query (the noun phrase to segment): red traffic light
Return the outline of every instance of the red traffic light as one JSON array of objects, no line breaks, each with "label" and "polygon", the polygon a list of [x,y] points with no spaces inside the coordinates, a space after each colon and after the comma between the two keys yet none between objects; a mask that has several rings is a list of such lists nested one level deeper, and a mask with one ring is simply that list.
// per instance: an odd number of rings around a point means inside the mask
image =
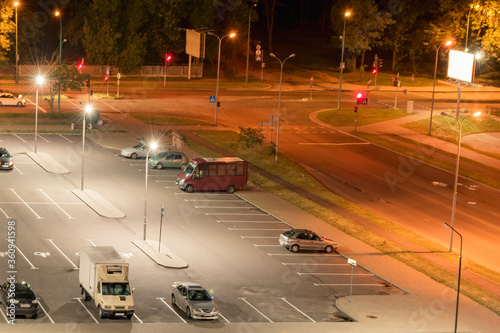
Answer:
[{"label": "red traffic light", "polygon": [[372,70],[372,74],[374,75],[377,74],[377,68],[373,68]]},{"label": "red traffic light", "polygon": [[108,76],[105,76],[104,81],[107,82],[108,82],[109,78]]},{"label": "red traffic light", "polygon": [[358,91],[356,94],[357,104],[367,104],[366,93],[362,91]]},{"label": "red traffic light", "polygon": [[83,66],[83,64],[82,63],[78,63],[77,68],[79,69],[77,70],[82,70]]},{"label": "red traffic light", "polygon": [[358,92],[356,95],[357,100],[358,99],[360,99],[364,98],[364,94],[362,92]]},{"label": "red traffic light", "polygon": [[167,54],[166,57],[166,61],[169,62],[173,59],[173,56],[171,54]]}]

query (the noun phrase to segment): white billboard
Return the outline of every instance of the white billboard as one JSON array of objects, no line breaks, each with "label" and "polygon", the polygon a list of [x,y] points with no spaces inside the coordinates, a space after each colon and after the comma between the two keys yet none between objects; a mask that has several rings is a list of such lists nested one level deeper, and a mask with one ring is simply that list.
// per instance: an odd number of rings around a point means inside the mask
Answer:
[{"label": "white billboard", "polygon": [[192,30],[186,30],[186,54],[188,54],[198,58],[200,57],[201,41],[201,35],[199,32]]},{"label": "white billboard", "polygon": [[475,54],[453,50],[449,50],[448,77],[467,82],[472,83],[474,78],[475,58]]}]

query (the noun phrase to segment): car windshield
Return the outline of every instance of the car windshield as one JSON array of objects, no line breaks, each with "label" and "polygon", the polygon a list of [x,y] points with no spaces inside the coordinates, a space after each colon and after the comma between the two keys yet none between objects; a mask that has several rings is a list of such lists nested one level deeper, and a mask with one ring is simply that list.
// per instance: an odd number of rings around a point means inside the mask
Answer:
[{"label": "car windshield", "polygon": [[103,283],[102,286],[102,294],[105,295],[130,295],[130,288],[128,283]]},{"label": "car windshield", "polygon": [[16,294],[15,298],[17,299],[34,300],[35,298],[35,296],[33,292],[29,290],[24,290],[16,292]]},{"label": "car windshield", "polygon": [[187,166],[184,171],[184,173],[186,177],[190,177],[191,176],[193,172],[196,167],[196,163],[192,162],[190,162]]},{"label": "car windshield", "polygon": [[283,233],[284,236],[289,237],[293,236],[295,233],[295,231],[294,230],[290,230]]},{"label": "car windshield", "polygon": [[146,144],[140,143],[132,147],[135,149],[140,149],[146,146],[144,145]]},{"label": "car windshield", "polygon": [[199,290],[189,290],[188,296],[189,300],[200,301],[211,301],[212,299],[206,290],[201,290],[197,289]]}]

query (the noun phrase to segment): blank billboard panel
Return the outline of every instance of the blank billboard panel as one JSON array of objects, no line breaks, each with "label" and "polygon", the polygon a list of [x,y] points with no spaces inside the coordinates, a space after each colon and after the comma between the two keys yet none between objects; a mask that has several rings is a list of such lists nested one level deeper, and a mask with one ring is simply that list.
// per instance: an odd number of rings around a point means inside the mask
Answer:
[{"label": "blank billboard panel", "polygon": [[186,30],[186,54],[189,54],[197,58],[201,57],[200,56],[200,47],[201,35],[200,33],[193,30]]},{"label": "blank billboard panel", "polygon": [[474,73],[475,55],[471,53],[468,53],[454,50],[450,50],[449,55],[448,73],[448,77],[467,82],[472,83],[474,78]]}]

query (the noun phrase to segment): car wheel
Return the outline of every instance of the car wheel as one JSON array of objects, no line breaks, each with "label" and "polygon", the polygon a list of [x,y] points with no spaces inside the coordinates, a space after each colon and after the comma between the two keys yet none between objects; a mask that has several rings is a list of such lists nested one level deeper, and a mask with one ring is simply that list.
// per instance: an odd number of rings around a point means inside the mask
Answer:
[{"label": "car wheel", "polygon": [[293,253],[297,253],[299,250],[299,245],[295,244],[293,245],[292,245],[290,249]]},{"label": "car wheel", "polygon": [[186,168],[187,166],[184,162],[183,165],[182,163],[180,167],[183,172]]},{"label": "car wheel", "polygon": [[18,106],[20,107],[23,106],[22,102],[18,102],[17,105]]},{"label": "car wheel", "polygon": [[98,314],[101,319],[105,318],[105,316],[103,312],[101,307],[99,305],[98,310]]},{"label": "car wheel", "polygon": [[138,157],[136,153],[132,153],[130,157],[133,159],[137,159],[137,157]]},{"label": "car wheel", "polygon": [[332,253],[333,251],[333,247],[329,245],[325,247],[324,251],[327,253]]},{"label": "car wheel", "polygon": [[156,166],[157,169],[162,169],[163,168],[162,163],[158,163]]},{"label": "car wheel", "polygon": [[82,300],[84,301],[88,301],[90,300],[90,296],[86,291],[86,290],[82,288]]},{"label": "car wheel", "polygon": [[186,316],[189,318],[191,318],[191,311],[189,307],[187,307],[186,310]]},{"label": "car wheel", "polygon": [[227,189],[227,191],[229,194],[233,194],[235,191],[235,186],[233,185],[229,185]]},{"label": "car wheel", "polygon": [[187,191],[185,192],[192,193],[194,192],[194,187],[191,183],[190,185],[187,185],[185,189]]},{"label": "car wheel", "polygon": [[30,317],[33,319],[37,319],[38,318],[38,314],[35,314]]},{"label": "car wheel", "polygon": [[171,304],[172,306],[176,305],[176,302],[174,294],[172,294],[171,297]]}]

